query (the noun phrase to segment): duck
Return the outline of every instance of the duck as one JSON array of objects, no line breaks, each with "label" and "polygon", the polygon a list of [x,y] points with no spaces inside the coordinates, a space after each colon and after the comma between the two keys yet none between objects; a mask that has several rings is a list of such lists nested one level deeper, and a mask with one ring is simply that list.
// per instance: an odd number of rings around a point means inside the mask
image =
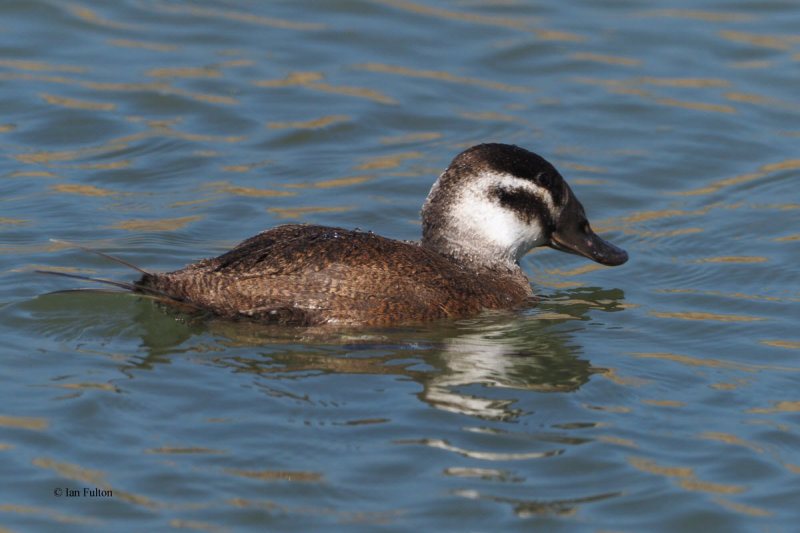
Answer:
[{"label": "duck", "polygon": [[534,296],[531,284],[520,266],[520,259],[533,248],[544,246],[584,257],[603,265],[616,266],[627,262],[628,252],[599,237],[590,226],[584,208],[560,173],[545,158],[513,144],[487,143],[474,146],[458,154],[434,183],[421,209],[422,239],[418,242],[396,240],[365,231],[308,224],[279,225],[247,239],[223,255],[199,261],[173,272],[153,273],[115,259],[143,273],[135,283],[112,283],[137,293],[181,304],[227,319],[245,319],[288,326],[387,326],[468,317],[485,311],[521,307]]}]

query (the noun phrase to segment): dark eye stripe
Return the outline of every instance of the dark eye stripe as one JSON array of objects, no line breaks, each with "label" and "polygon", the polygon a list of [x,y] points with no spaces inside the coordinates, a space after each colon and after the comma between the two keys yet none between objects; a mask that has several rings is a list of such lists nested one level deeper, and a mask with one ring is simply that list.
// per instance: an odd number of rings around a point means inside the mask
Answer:
[{"label": "dark eye stripe", "polygon": [[546,203],[532,191],[521,188],[513,188],[497,186],[492,186],[489,190],[490,197],[494,198],[504,207],[516,213],[519,218],[530,224],[533,220],[537,220],[542,227],[551,231],[554,227],[554,222],[552,214]]}]

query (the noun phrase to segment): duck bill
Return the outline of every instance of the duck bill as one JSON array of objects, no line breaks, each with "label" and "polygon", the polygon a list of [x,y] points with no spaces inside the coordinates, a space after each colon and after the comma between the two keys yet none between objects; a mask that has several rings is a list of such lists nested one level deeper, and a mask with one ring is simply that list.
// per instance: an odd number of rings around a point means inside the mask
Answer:
[{"label": "duck bill", "polygon": [[628,259],[628,255],[626,251],[603,239],[593,232],[587,223],[578,228],[574,228],[564,231],[560,229],[553,232],[549,246],[558,250],[582,256],[604,265],[615,266],[625,263]]}]

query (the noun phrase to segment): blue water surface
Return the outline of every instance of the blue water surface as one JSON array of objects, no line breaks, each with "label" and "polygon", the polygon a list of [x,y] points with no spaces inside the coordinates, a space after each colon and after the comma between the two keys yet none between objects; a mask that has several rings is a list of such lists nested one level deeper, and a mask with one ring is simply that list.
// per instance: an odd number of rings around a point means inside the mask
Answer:
[{"label": "blue water surface", "polygon": [[[0,2],[0,431],[0,529],[12,531],[377,531],[794,531],[800,515],[799,307],[800,177],[800,11],[796,2],[476,2],[467,0],[249,1],[22,1]],[[175,270],[197,259],[221,253],[259,231],[290,221],[360,228],[398,239],[420,239],[419,209],[436,177],[458,152],[480,142],[510,142],[537,152],[557,166],[583,203],[596,230],[631,254],[626,265],[609,269],[548,249],[532,251],[521,263],[540,299],[537,307],[412,327],[328,331],[276,329],[191,315],[127,293],[70,291],[90,284],[34,273],[41,269],[133,282],[138,272],[50,239],[69,241],[103,251],[152,271]]]}]

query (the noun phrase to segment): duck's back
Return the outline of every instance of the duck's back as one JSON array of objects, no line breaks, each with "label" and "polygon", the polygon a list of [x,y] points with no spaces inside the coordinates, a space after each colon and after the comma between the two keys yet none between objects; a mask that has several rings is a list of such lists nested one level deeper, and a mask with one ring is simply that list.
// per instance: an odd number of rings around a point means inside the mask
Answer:
[{"label": "duck's back", "polygon": [[138,284],[226,317],[247,317],[284,324],[311,325],[327,323],[381,325],[425,321],[440,318],[470,315],[483,309],[506,308],[521,304],[531,293],[530,286],[521,270],[472,270],[418,245],[389,239],[370,233],[310,225],[285,225],[260,233],[219,257],[204,260],[172,273],[145,275]]}]

